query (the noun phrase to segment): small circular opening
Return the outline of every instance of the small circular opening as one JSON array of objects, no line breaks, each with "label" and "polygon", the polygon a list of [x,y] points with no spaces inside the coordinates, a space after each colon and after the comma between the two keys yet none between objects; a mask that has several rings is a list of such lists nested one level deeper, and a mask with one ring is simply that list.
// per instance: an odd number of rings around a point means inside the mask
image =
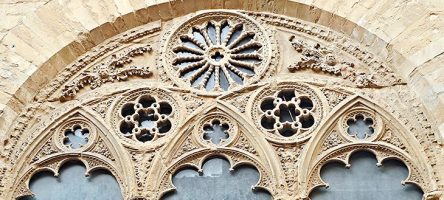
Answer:
[{"label": "small circular opening", "polygon": [[224,58],[224,55],[222,54],[218,51],[217,51],[211,56],[211,60],[212,59],[217,62],[218,62]]}]

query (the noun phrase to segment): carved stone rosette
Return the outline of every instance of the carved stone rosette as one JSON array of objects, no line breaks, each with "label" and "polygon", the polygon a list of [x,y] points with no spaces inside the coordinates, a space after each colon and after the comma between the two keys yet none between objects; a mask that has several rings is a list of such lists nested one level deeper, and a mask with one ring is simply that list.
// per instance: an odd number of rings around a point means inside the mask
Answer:
[{"label": "carved stone rosette", "polygon": [[[201,118],[198,123],[198,127],[194,131],[194,137],[196,137],[198,142],[205,146],[210,147],[221,147],[229,145],[238,137],[238,126],[236,121],[235,121],[225,114],[221,112],[214,112],[209,114],[208,114]],[[211,132],[218,131],[222,132],[225,137],[217,138],[212,138],[208,135],[208,131],[213,131]],[[221,130],[213,130],[215,126]],[[219,140],[216,144],[215,140]]]},{"label": "carved stone rosette", "polygon": [[258,81],[269,70],[269,66],[272,59],[272,47],[268,34],[262,26],[248,16],[236,12],[221,10],[220,11],[202,12],[192,17],[181,24],[169,33],[162,50],[159,64],[170,78],[177,84],[184,88],[189,88],[209,94],[216,95],[228,90],[234,90]]},{"label": "carved stone rosette", "polygon": [[113,105],[113,109],[112,124],[114,128],[114,132],[124,141],[130,144],[136,145],[140,145],[145,142],[148,146],[151,143],[161,144],[156,141],[161,139],[168,134],[172,132],[179,122],[179,106],[174,97],[166,91],[161,89],[139,89],[122,94],[122,98]]},{"label": "carved stone rosette", "polygon": [[310,134],[319,125],[321,120],[322,120],[323,108],[321,101],[316,93],[308,85],[288,82],[281,82],[275,86],[261,90],[254,98],[252,110],[252,116],[256,125],[270,140],[280,142],[291,142],[300,141],[306,139]]}]

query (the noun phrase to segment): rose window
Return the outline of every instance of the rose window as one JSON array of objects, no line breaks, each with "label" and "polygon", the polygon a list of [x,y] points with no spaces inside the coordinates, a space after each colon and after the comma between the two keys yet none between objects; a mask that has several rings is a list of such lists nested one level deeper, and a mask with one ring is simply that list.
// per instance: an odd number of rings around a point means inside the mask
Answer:
[{"label": "rose window", "polygon": [[125,137],[134,139],[138,141],[145,142],[155,140],[170,131],[172,126],[171,121],[171,116],[173,109],[169,102],[164,101],[160,101],[154,97],[150,95],[141,95],[137,100],[133,102],[129,102],[124,105],[121,110],[121,117],[123,118],[120,122],[119,130]]},{"label": "rose window", "polygon": [[284,137],[292,137],[310,129],[314,126],[316,120],[314,110],[315,112],[315,105],[310,96],[302,94],[294,89],[284,89],[275,93],[275,95],[263,98],[259,106],[260,108],[260,124],[264,129]]},{"label": "rose window", "polygon": [[179,27],[175,34],[171,35],[170,42],[167,46],[167,52],[165,60],[165,66],[171,66],[174,74],[187,85],[199,90],[204,90],[210,92],[220,92],[229,90],[238,86],[244,85],[252,81],[265,71],[267,63],[269,59],[269,46],[263,30],[258,24],[253,22],[249,17],[236,13],[227,12],[202,13]]}]

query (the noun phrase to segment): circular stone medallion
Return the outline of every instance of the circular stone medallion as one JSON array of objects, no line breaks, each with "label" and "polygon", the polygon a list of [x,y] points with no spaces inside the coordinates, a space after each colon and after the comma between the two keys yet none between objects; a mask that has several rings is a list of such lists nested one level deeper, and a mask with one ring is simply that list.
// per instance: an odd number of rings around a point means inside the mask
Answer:
[{"label": "circular stone medallion", "polygon": [[217,95],[223,92],[241,87],[256,81],[266,72],[271,58],[271,47],[269,39],[264,30],[259,24],[249,17],[237,12],[221,11],[212,11],[198,14],[185,22],[170,33],[167,39],[161,57],[161,64],[168,76],[180,86],[191,87],[196,90],[203,91],[207,94]]}]

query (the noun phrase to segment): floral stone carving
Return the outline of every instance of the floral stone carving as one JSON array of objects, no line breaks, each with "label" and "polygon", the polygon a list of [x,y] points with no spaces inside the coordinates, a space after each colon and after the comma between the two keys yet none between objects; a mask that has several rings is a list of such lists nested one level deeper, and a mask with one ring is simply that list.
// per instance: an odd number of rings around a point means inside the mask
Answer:
[{"label": "floral stone carving", "polygon": [[123,98],[118,101],[113,112],[113,125],[118,135],[123,137],[126,141],[147,143],[149,142],[153,142],[163,137],[172,130],[177,122],[176,118],[178,114],[175,113],[178,107],[172,97],[162,90],[151,89],[143,89],[141,90],[136,90],[125,93]]},{"label": "floral stone carving", "polygon": [[126,136],[137,140],[142,142],[146,142],[157,139],[157,138],[171,130],[171,122],[170,115],[173,111],[171,105],[167,102],[159,101],[151,95],[144,95],[139,97],[137,101],[130,103],[124,105],[121,110],[121,115],[124,119],[120,122],[120,132]]},{"label": "floral stone carving", "polygon": [[303,40],[296,39],[296,36],[291,36],[289,40],[294,50],[300,54],[300,57],[292,64],[287,67],[290,72],[295,72],[304,69],[310,69],[314,71],[321,71],[336,76],[342,77],[342,78],[351,82],[359,88],[368,87],[382,87],[392,85],[400,84],[400,79],[390,70],[384,66],[377,63],[378,62],[373,62],[370,67],[366,68],[362,67],[357,63],[349,61],[351,59],[343,59],[344,56],[340,56],[340,49],[334,46],[335,45],[328,46],[318,43],[310,44]]},{"label": "floral stone carving", "polygon": [[303,138],[319,124],[322,107],[315,93],[303,85],[282,83],[282,84],[272,90],[268,90],[261,92],[258,96],[253,108],[255,121],[261,129],[269,133],[268,136],[281,140],[293,140],[297,138]]},{"label": "floral stone carving", "polygon": [[79,91],[89,85],[92,90],[98,87],[107,82],[110,82],[126,80],[129,77],[134,76],[143,77],[147,77],[151,75],[151,73],[147,67],[141,66],[125,66],[133,62],[132,58],[152,51],[151,45],[141,46],[142,47],[131,48],[122,53],[118,55],[114,54],[107,60],[95,66],[89,71],[85,71],[78,77],[68,84],[62,89],[62,93],[59,99],[63,101],[74,97],[78,91]]},{"label": "floral stone carving", "polygon": [[164,56],[162,65],[167,68],[166,71],[174,80],[182,85],[209,92],[216,93],[234,89],[253,82],[260,78],[267,69],[270,59],[271,48],[264,29],[252,19],[239,13],[224,11],[215,11],[213,12],[205,12],[197,15],[186,21],[174,31],[168,39],[164,51]]},{"label": "floral stone carving", "polygon": [[[87,52],[72,64],[66,66],[48,85],[41,89],[42,93],[22,111],[6,133],[0,158],[0,199],[9,199],[32,194],[28,187],[32,176],[36,172],[47,169],[56,172],[66,160],[81,160],[90,171],[103,168],[111,171],[121,186],[123,199],[160,199],[163,194],[173,188],[172,178],[183,166],[201,170],[204,161],[216,157],[225,157],[233,168],[246,164],[253,166],[261,173],[257,186],[270,192],[274,199],[306,199],[314,186],[324,185],[318,171],[330,160],[342,160],[347,164],[349,153],[359,150],[375,151],[379,162],[391,156],[403,161],[409,168],[410,176],[408,180],[419,185],[428,200],[440,198],[442,187],[441,164],[438,159],[442,152],[435,138],[436,132],[407,85],[388,87],[399,83],[385,60],[352,39],[325,27],[293,18],[260,12],[212,10],[187,15],[170,20],[165,19],[138,27],[113,37]],[[360,124],[371,131],[358,132],[347,129]],[[75,138],[76,124],[89,131]],[[288,61],[296,61],[293,69],[278,64]],[[296,72],[303,69],[315,71],[309,75]],[[286,36],[282,39],[273,40],[274,36]],[[157,64],[157,69],[143,66]],[[294,35],[290,42],[286,41],[290,35]],[[296,51],[287,51],[289,46]],[[279,47],[277,41],[284,41]],[[124,83],[115,82],[130,80]]]}]

